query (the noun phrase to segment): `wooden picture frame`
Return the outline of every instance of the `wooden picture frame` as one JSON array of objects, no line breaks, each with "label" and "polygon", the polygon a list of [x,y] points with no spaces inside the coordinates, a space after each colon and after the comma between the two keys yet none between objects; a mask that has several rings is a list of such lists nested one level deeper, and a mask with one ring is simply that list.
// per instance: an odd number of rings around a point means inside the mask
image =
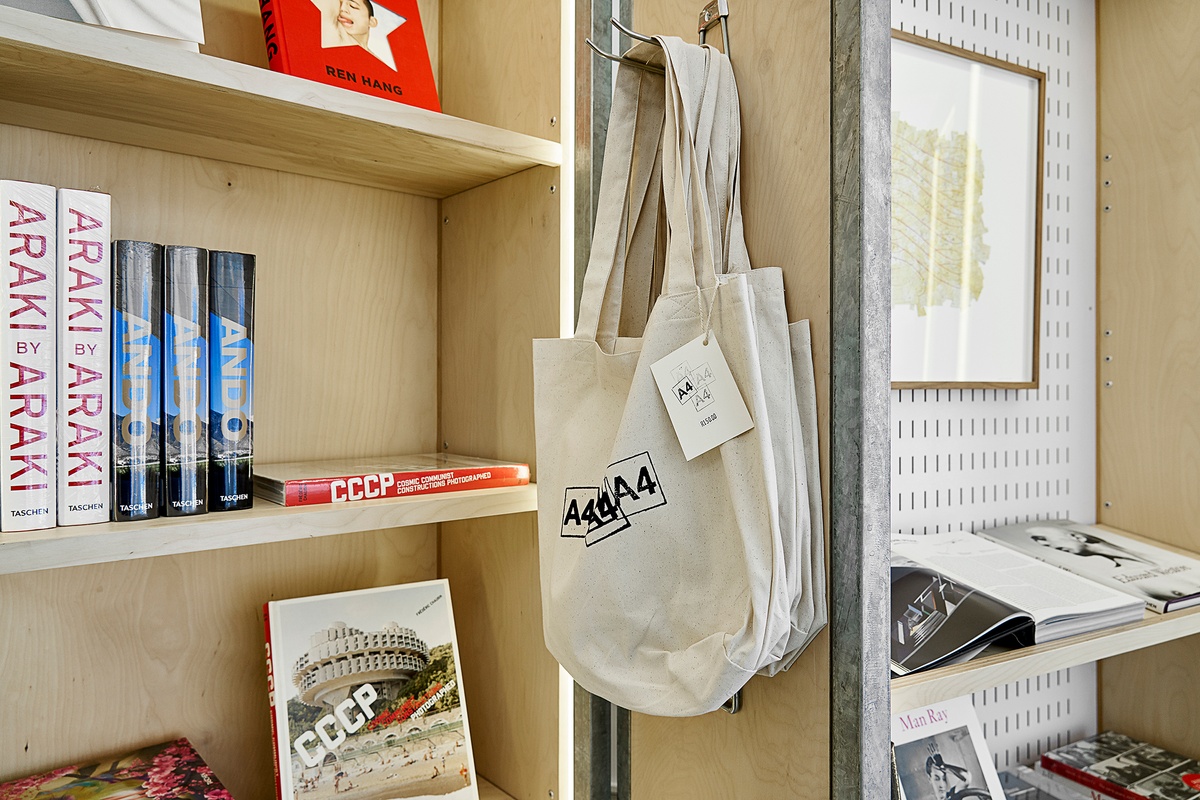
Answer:
[{"label": "wooden picture frame", "polygon": [[1033,389],[1038,387],[1046,77],[1044,73],[900,31],[892,31],[892,389],[939,388]]}]

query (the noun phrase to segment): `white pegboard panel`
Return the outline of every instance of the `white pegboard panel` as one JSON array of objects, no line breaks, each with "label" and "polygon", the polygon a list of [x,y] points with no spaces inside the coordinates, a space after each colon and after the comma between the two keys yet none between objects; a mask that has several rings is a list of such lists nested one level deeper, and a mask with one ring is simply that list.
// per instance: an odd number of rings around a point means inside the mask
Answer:
[{"label": "white pegboard panel", "polygon": [[1087,523],[1095,520],[1095,261],[1095,5],[1078,0],[893,0],[892,27],[1047,73],[1040,340],[1040,388],[1036,390],[906,390],[892,392],[892,521],[896,532],[920,534],[1009,523],[1039,518],[1068,517]]},{"label": "white pegboard panel", "polygon": [[[1095,8],[1093,0],[892,0],[892,27],[1047,73],[1041,284],[1039,390],[905,390],[892,392],[892,519],[895,532],[920,534],[983,527],[1041,518],[1068,517],[1083,522],[1095,521],[1096,379],[1096,283],[1095,159],[1096,155]],[[975,693],[974,702],[999,769],[1033,761],[1042,752],[1096,731],[1096,666],[1086,665]]]},{"label": "white pegboard panel", "polygon": [[1044,752],[1097,733],[1095,714],[1097,680],[1094,664],[1044,674],[974,693],[973,703],[994,761],[998,770],[1010,769],[1019,764],[1030,765]]}]

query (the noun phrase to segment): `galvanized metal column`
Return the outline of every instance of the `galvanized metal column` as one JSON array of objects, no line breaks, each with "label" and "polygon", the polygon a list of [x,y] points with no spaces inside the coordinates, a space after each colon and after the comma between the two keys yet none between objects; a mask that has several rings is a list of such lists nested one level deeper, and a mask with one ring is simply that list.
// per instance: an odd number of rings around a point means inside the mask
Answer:
[{"label": "galvanized metal column", "polygon": [[[597,206],[608,120],[612,101],[613,64],[593,54],[584,41],[590,37],[608,51],[612,34],[610,17],[614,16],[614,0],[576,0],[576,28],[574,40],[576,86],[574,159],[575,169],[575,313],[577,317],[584,276],[588,262]],[[611,800],[614,772],[623,783],[622,800],[629,798],[629,716],[627,711],[616,709],[607,701],[593,695],[576,685],[574,691],[574,800]],[[620,0],[617,16],[627,24],[631,17],[631,0]],[[612,762],[614,715],[617,729],[617,765]]]},{"label": "galvanized metal column", "polygon": [[888,620],[890,603],[890,425],[890,4],[884,0],[832,0],[831,157],[831,293],[832,297],[831,438],[831,797],[879,800],[891,796]]}]

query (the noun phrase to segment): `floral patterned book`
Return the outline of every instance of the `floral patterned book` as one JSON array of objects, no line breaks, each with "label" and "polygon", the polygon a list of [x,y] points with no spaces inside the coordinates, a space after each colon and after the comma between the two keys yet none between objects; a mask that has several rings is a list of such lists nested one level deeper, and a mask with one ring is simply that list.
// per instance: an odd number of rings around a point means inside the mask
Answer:
[{"label": "floral patterned book", "polygon": [[117,800],[121,798],[144,798],[148,800],[233,800],[228,792],[188,741],[181,739],[140,749],[134,752],[83,766],[68,766],[18,780],[0,783],[0,800]]}]

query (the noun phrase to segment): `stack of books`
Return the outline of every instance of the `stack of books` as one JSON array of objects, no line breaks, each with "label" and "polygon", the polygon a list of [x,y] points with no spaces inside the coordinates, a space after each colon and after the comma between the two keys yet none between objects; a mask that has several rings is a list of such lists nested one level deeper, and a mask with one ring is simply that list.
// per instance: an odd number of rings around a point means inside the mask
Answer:
[{"label": "stack of books", "polygon": [[6,359],[0,397],[11,421],[0,435],[0,533],[100,522],[136,520],[247,508],[252,505],[252,444],[254,255],[112,238],[111,201],[107,194],[8,180],[0,181],[0,222],[8,255],[0,295],[6,321],[0,341]]}]

